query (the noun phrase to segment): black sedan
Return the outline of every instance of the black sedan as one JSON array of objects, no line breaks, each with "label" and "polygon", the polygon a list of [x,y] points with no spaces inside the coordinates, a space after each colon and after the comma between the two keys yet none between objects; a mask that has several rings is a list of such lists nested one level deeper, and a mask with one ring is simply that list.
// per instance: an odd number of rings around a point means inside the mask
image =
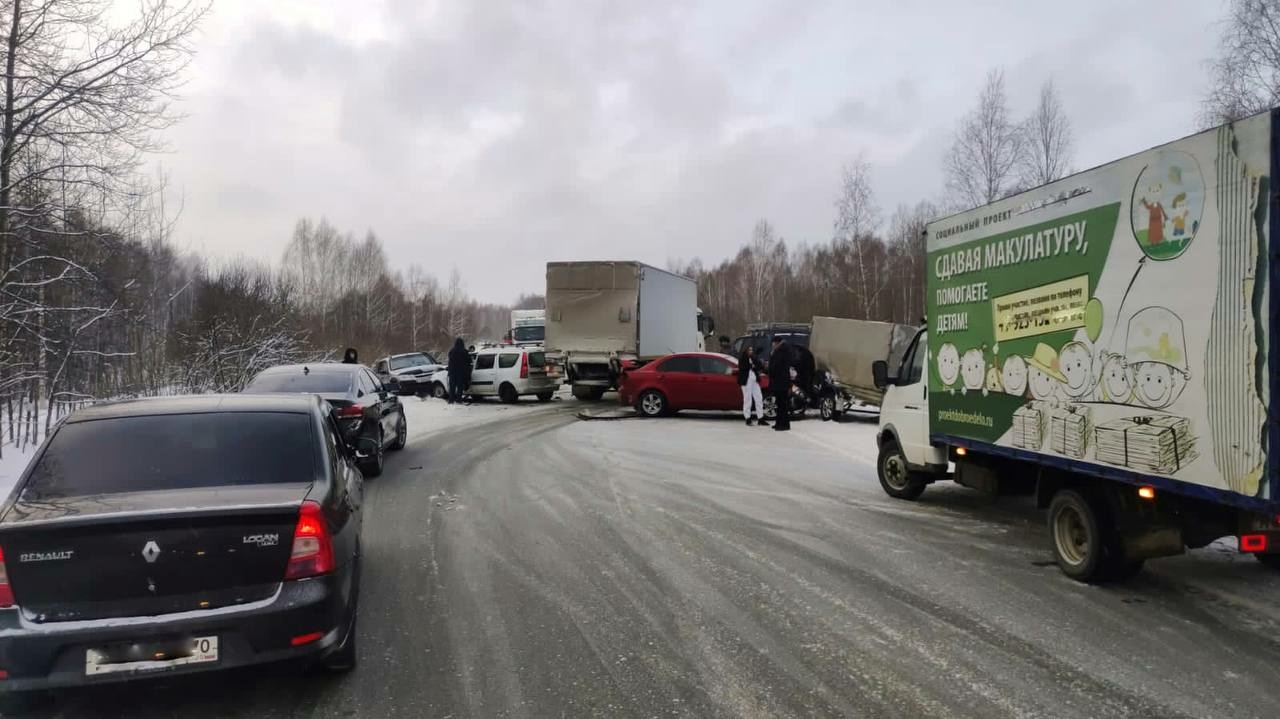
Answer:
[{"label": "black sedan", "polygon": [[393,381],[390,385],[385,384],[371,371],[362,365],[342,363],[314,363],[276,366],[260,372],[246,387],[243,392],[254,394],[283,393],[317,393],[336,409],[339,424],[345,440],[356,446],[359,466],[367,478],[382,474],[385,450],[401,450],[407,444],[407,425],[403,406],[398,399],[398,388]]},{"label": "black sedan", "polygon": [[283,660],[314,661],[336,671],[354,667],[361,527],[362,480],[327,404],[316,396],[227,396],[141,400],[101,405],[76,412],[54,431],[23,475],[0,514],[0,692],[18,692],[215,670]]}]

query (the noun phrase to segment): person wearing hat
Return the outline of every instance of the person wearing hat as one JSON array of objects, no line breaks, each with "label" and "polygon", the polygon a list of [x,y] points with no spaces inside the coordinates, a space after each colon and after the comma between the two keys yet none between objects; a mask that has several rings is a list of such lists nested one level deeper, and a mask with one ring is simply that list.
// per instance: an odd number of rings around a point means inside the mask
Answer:
[{"label": "person wearing hat", "polygon": [[1058,393],[1059,388],[1066,384],[1067,380],[1061,371],[1058,353],[1053,347],[1042,342],[1037,344],[1033,355],[1026,359],[1029,370],[1028,385],[1034,400],[1048,401],[1055,397]]},{"label": "person wearing hat", "polygon": [[774,425],[774,431],[788,431],[790,427],[789,406],[791,383],[791,374],[794,358],[792,347],[779,336],[775,335],[771,339],[772,349],[768,364],[769,390],[775,400],[776,415]]}]

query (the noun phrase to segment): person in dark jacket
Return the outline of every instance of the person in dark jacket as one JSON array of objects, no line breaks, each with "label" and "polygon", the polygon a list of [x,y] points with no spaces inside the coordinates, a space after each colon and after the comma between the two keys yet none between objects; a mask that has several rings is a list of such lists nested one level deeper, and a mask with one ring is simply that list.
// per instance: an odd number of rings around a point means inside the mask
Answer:
[{"label": "person in dark jacket", "polygon": [[358,351],[354,348],[350,347],[346,348],[342,362],[345,364],[358,364]]},{"label": "person in dark jacket", "polygon": [[449,403],[453,404],[461,400],[464,391],[469,383],[469,377],[471,365],[471,357],[467,350],[461,337],[457,337],[453,347],[449,352],[447,358],[447,374],[449,382]]},{"label": "person in dark jacket", "polygon": [[774,426],[775,431],[788,431],[790,427],[789,409],[791,385],[791,373],[794,362],[794,355],[791,345],[778,336],[773,336],[772,341],[772,350],[768,365],[769,389],[775,400],[776,415]]},{"label": "person in dark jacket", "polygon": [[765,427],[769,426],[765,419],[763,403],[763,397],[760,380],[764,375],[763,363],[757,357],[753,346],[747,345],[742,351],[738,359],[737,383],[741,387],[743,395],[743,412],[745,421],[748,426],[752,425],[751,411],[754,404],[759,426]]}]

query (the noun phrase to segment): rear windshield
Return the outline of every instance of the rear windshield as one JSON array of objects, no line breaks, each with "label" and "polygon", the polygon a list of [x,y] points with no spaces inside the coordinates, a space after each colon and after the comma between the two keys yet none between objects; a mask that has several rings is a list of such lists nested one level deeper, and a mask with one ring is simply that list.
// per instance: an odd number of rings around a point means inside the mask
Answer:
[{"label": "rear windshield", "polygon": [[409,354],[390,358],[390,366],[392,370],[398,370],[410,367],[424,365],[433,363],[431,359],[425,354]]},{"label": "rear windshield", "polygon": [[546,363],[545,352],[528,352],[528,359],[530,366],[537,367],[543,367]]},{"label": "rear windshield", "polygon": [[313,478],[312,420],[307,414],[258,412],[219,413],[128,417],[67,424],[57,432],[35,466],[22,494],[24,500],[40,501],[64,497],[166,489],[278,483],[309,483]]},{"label": "rear windshield", "polygon": [[512,333],[513,341],[518,342],[540,342],[544,340],[545,336],[545,326],[523,326],[513,328]]},{"label": "rear windshield", "polygon": [[276,372],[259,375],[247,385],[244,391],[248,393],[347,393],[351,386],[351,373],[346,371],[342,372],[313,372],[306,374],[299,370],[295,372]]}]

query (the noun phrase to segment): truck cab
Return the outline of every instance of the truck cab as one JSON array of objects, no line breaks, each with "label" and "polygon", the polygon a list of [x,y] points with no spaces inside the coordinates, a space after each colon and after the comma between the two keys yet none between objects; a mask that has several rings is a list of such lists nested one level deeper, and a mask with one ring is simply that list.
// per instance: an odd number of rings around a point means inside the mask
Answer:
[{"label": "truck cab", "polygon": [[887,362],[877,361],[873,368],[877,385],[884,389],[877,435],[879,454],[877,469],[881,483],[887,493],[898,498],[913,498],[919,495],[929,483],[946,476],[948,463],[946,448],[932,445],[929,438],[928,415],[928,386],[923,370],[927,356],[927,333],[922,329],[914,338],[903,355],[900,364],[891,375]]}]

